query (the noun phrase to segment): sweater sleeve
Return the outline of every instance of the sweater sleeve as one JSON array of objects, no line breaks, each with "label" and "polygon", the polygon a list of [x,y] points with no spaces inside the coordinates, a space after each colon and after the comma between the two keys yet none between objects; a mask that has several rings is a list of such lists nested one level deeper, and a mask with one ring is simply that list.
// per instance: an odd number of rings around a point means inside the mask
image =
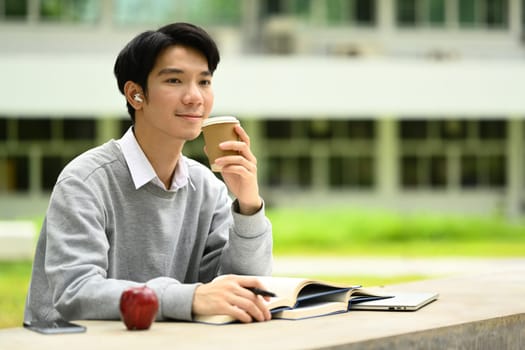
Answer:
[{"label": "sweater sleeve", "polygon": [[270,222],[265,215],[265,209],[264,202],[260,210],[254,214],[249,216],[240,214],[237,209],[238,205],[236,200],[232,205],[233,225],[229,231],[229,239],[225,246],[221,261],[221,267],[219,274],[231,273],[245,275],[270,275],[272,271],[272,249],[273,245],[272,232],[272,227]]},{"label": "sweater sleeve", "polygon": [[146,284],[155,291],[159,299],[159,312],[156,319],[172,318],[190,320],[193,294],[197,284],[183,284],[174,278],[160,277],[141,283],[135,281],[107,278],[111,248],[105,230],[105,212],[101,201],[88,185],[71,177],[56,186],[48,210],[44,231],[47,235],[45,253],[44,267],[54,308],[66,319],[120,319],[119,305],[122,292],[129,287]]},{"label": "sweater sleeve", "polygon": [[264,203],[260,210],[252,215],[243,215],[239,213],[237,200],[232,203],[228,196],[226,187],[221,181],[220,185],[221,189],[216,199],[213,218],[200,270],[200,280],[206,282],[211,280],[218,275],[228,274],[251,275],[269,275],[272,271],[272,247],[273,243],[271,223],[265,215]]}]

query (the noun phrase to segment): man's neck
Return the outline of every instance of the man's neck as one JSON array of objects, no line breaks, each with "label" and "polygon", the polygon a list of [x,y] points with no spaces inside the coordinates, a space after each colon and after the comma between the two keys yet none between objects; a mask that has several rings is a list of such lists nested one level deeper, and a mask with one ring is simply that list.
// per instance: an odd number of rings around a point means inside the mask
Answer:
[{"label": "man's neck", "polygon": [[149,161],[158,177],[168,190],[170,188],[177,164],[181,154],[184,142],[170,138],[166,135],[154,135],[134,129],[135,137],[139,145]]}]

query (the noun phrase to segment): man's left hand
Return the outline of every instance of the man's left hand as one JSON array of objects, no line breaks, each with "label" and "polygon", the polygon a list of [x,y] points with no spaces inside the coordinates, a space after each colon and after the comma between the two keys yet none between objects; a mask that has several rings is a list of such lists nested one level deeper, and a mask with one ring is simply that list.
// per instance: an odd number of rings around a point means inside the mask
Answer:
[{"label": "man's left hand", "polygon": [[257,175],[257,160],[250,148],[250,138],[244,129],[240,125],[236,125],[235,130],[239,137],[239,141],[226,141],[221,143],[219,147],[224,150],[231,150],[236,151],[239,155],[231,155],[218,158],[214,161],[217,165],[222,166],[221,174],[225,183],[230,191],[238,200],[240,213],[244,215],[251,215],[257,212],[262,206],[262,201],[259,194]]}]

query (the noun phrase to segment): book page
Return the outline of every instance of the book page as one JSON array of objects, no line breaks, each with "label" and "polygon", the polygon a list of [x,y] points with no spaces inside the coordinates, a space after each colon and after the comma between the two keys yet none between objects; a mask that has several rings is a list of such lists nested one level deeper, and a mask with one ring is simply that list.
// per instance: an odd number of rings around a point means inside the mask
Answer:
[{"label": "book page", "polygon": [[272,314],[272,318],[285,319],[301,319],[322,316],[330,314],[347,312],[348,308],[348,303],[344,302],[315,302],[293,309],[283,310]]},{"label": "book page", "polygon": [[[303,318],[316,316],[337,312],[342,312],[348,309],[348,300],[350,296],[354,291],[358,291],[357,287],[348,285],[304,278],[290,277],[253,276],[258,278],[264,286],[265,289],[278,295],[265,302],[275,318],[281,318],[287,315],[286,318]],[[219,315],[211,316],[195,316],[194,320],[198,322],[212,323],[216,324],[233,322],[235,320],[229,316]],[[297,306],[297,310],[290,310]],[[300,302],[297,301],[299,296]]]}]

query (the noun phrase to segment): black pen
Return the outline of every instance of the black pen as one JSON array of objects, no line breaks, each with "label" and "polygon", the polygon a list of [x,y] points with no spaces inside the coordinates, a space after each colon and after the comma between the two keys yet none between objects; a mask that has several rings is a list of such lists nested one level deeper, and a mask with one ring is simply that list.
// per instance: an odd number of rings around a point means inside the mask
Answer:
[{"label": "black pen", "polygon": [[266,297],[276,297],[276,294],[256,287],[247,287],[245,288],[249,290],[252,292],[257,295],[260,295]]}]

